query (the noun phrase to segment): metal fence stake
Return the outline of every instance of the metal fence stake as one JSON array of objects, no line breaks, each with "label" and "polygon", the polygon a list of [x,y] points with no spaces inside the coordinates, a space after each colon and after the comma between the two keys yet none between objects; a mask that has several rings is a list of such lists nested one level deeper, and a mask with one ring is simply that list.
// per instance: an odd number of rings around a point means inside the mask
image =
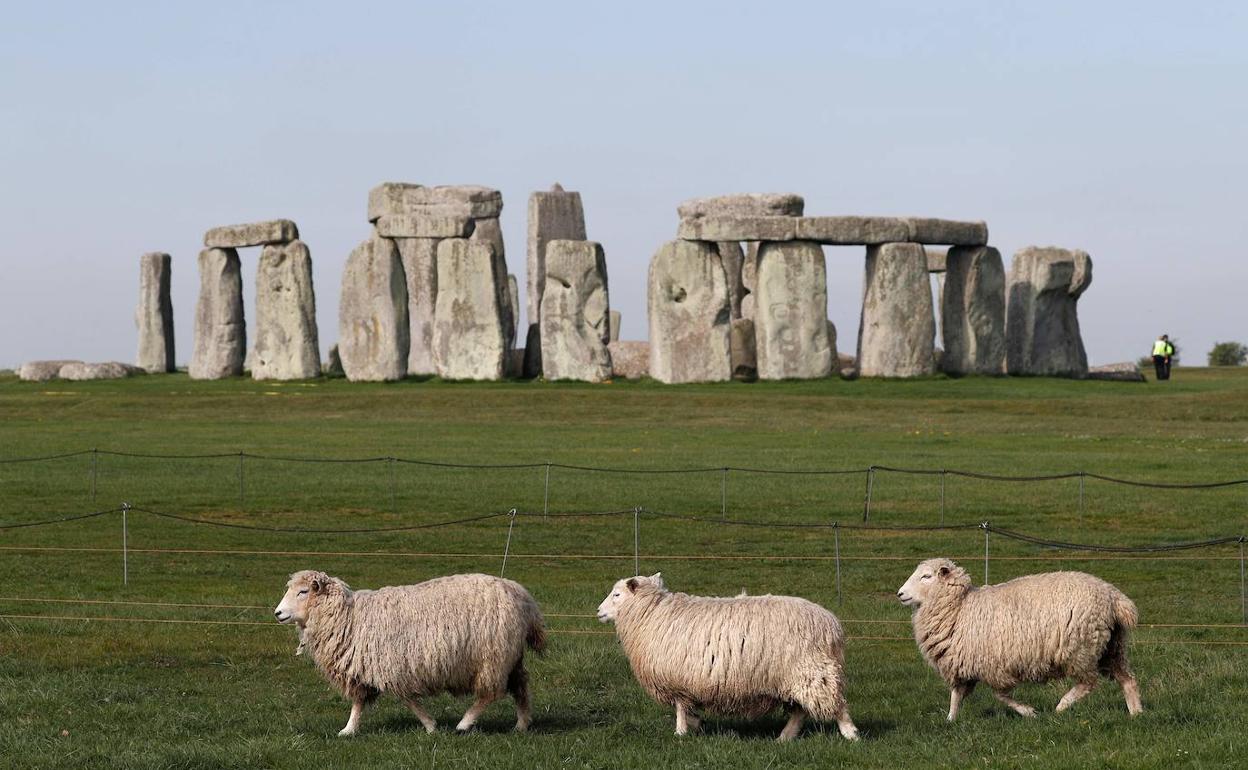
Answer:
[{"label": "metal fence stake", "polygon": [[728,468],[724,467],[722,470],[721,479],[721,518],[726,520],[726,506],[727,488]]},{"label": "metal fence stake", "polygon": [[940,473],[941,484],[940,491],[940,524],[943,526],[945,522],[946,504],[946,472],[943,468]]},{"label": "metal fence stake", "polygon": [[1078,512],[1081,517],[1084,512],[1084,502],[1085,480],[1085,472],[1081,470],[1079,477],[1079,499]]},{"label": "metal fence stake", "polygon": [[869,466],[866,472],[866,485],[864,503],[863,519],[864,523],[868,521],[870,512],[871,505],[874,471],[874,466]]},{"label": "metal fence stake", "polygon": [[989,539],[990,527],[989,522],[981,522],[980,528],[984,530],[984,585],[989,585]]},{"label": "metal fence stake", "polygon": [[640,505],[634,508],[634,575],[640,575],[639,560],[639,515],[641,511]]},{"label": "metal fence stake", "polygon": [[1240,585],[1241,589],[1241,614],[1244,625],[1248,626],[1248,591],[1246,591],[1245,574],[1245,540],[1248,538],[1241,536],[1239,540]]},{"label": "metal fence stake", "polygon": [[545,465],[544,499],[543,506],[543,516],[548,517],[549,490],[550,486],[550,478],[551,464],[548,460]]},{"label": "metal fence stake", "polygon": [[392,512],[397,515],[397,492],[396,469],[396,458],[391,455],[388,459],[390,475],[391,506]]},{"label": "metal fence stake", "polygon": [[518,510],[514,508],[509,511],[509,523],[500,573],[500,577],[504,575],[509,554],[509,550],[514,526]]},{"label": "metal fence stake", "polygon": [[244,453],[240,451],[238,454],[237,469],[237,474],[239,489],[239,508],[241,511],[245,504],[244,459]]},{"label": "metal fence stake", "polygon": [[90,484],[91,500],[93,504],[96,502],[97,492],[97,475],[98,449],[92,448],[91,453],[90,476]]},{"label": "metal fence stake", "polygon": [[123,586],[128,585],[128,525],[127,514],[131,507],[128,502],[123,502],[121,511],[122,515],[122,544],[123,566]]},{"label": "metal fence stake", "polygon": [[833,521],[834,540],[835,572],[837,604],[840,606],[842,602],[841,577],[841,567],[839,541],[839,524]]}]

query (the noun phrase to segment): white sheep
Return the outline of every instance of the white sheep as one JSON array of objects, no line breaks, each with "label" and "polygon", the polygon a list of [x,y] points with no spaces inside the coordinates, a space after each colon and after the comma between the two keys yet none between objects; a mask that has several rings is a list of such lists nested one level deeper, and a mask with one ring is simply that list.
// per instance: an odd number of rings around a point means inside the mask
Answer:
[{"label": "white sheep", "polygon": [[353,702],[350,717],[339,736],[355,735],[363,708],[382,693],[393,693],[405,702],[429,733],[437,729],[434,719],[420,706],[419,698],[446,691],[456,695],[473,694],[476,698],[457,726],[461,732],[470,729],[484,709],[507,692],[514,698],[517,712],[516,731],[525,731],[531,722],[527,674],[523,658],[526,646],[540,653],[546,645],[543,617],[535,600],[518,582],[477,574],[447,576],[412,585],[353,592],[345,582],[317,571],[303,571],[292,574],[285,595],[274,612],[279,622],[296,624],[300,629],[300,650],[305,650],[332,685]]},{"label": "white sheep", "polygon": [[695,709],[755,718],[783,705],[790,716],[778,739],[784,742],[798,736],[806,714],[820,721],[836,720],[842,736],[853,741],[858,737],[846,705],[842,626],[831,612],[802,598],[784,596],[703,597],[666,591],[660,573],[648,577],[638,576],[618,581],[597,610],[601,622],[612,622],[638,683],[658,702],[675,705],[677,736],[701,727]]},{"label": "white sheep", "polygon": [[1119,681],[1131,716],[1142,712],[1138,686],[1126,660],[1127,631],[1136,625],[1139,613],[1131,600],[1110,583],[1082,572],[1054,572],[1021,577],[1001,584],[975,588],[965,570],[949,559],[932,559],[922,562],[897,593],[902,602],[914,608],[912,621],[915,638],[923,657],[942,677],[951,689],[949,722],[955,719],[962,701],[980,680],[992,687],[996,698],[1023,716],[1034,716],[1036,710],[1011,698],[1012,689],[1021,682],[1044,682],[1060,678],[1073,678],[1076,682],[1055,707],[1061,713],[1093,690],[1101,674]]}]

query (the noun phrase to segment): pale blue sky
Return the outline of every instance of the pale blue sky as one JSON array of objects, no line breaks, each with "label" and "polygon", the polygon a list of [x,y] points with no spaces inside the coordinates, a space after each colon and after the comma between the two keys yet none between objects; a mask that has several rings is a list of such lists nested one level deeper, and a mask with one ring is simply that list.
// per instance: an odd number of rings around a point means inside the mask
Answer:
[{"label": "pale blue sky", "polygon": [[[336,342],[339,281],[346,255],[367,233],[366,194],[380,180],[485,184],[502,189],[509,268],[523,283],[526,196],[557,181],[583,194],[589,235],[607,250],[612,305],[624,313],[624,338],[645,338],[645,273],[650,256],[676,232],[676,204],[687,197],[743,191],[790,191],[804,194],[810,214],[910,214],[988,220],[992,241],[1006,257],[1029,243],[1084,248],[1095,260],[1094,283],[1079,305],[1085,340],[1094,364],[1136,358],[1162,330],[1184,341],[1190,362],[1201,362],[1214,339],[1248,340],[1248,3],[1105,3],[492,3],[465,3],[10,3],[0,31],[0,367],[50,357],[133,360],[138,255],[155,249],[173,254],[178,362],[189,360],[202,231],[216,225],[281,217],[294,218],[312,252],[322,348]],[[852,351],[861,299],[862,249],[828,249],[830,316],[840,329],[840,349]],[[255,251],[244,253],[247,314],[253,320]]]}]

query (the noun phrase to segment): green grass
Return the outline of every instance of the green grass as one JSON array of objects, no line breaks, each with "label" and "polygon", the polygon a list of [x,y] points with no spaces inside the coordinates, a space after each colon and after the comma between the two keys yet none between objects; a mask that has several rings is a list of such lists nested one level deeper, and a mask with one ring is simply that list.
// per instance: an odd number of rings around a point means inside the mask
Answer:
[{"label": "green grass", "polygon": [[[852,745],[816,724],[795,744],[776,745],[782,715],[753,723],[711,718],[705,736],[676,739],[671,712],[639,691],[609,630],[590,616],[615,579],[633,573],[633,517],[519,517],[514,527],[506,575],[527,584],[549,616],[551,651],[531,665],[536,721],[531,735],[510,735],[510,701],[491,707],[475,735],[426,734],[398,702],[384,698],[365,717],[359,738],[336,739],[348,709],[304,659],[294,657],[294,632],[270,621],[288,572],[316,566],[361,587],[410,582],[449,572],[499,572],[508,526],[506,517],[453,527],[363,535],[271,533],[193,525],[133,511],[127,518],[129,584],[122,586],[119,514],[40,528],[0,530],[0,614],[241,622],[245,625],[0,618],[0,766],[233,767],[275,766],[636,767],[1226,767],[1244,763],[1248,705],[1248,636],[1241,625],[1239,547],[1119,558],[1053,551],[990,536],[991,580],[1051,569],[1084,569],[1112,580],[1136,600],[1144,622],[1130,649],[1148,712],[1129,721],[1117,686],[1107,683],[1064,716],[1051,713],[1063,685],[1023,686],[1017,696],[1045,711],[1036,721],[1017,718],[980,688],[953,726],[943,722],[948,694],[908,639],[908,613],[892,595],[922,557],[952,555],[982,580],[984,537],[978,529],[934,532],[840,531],[841,599],[838,603],[831,531],[734,526],[731,522],[854,523],[862,520],[864,477],[730,473],[727,478],[726,523],[640,518],[640,569],[663,572],[670,587],[695,593],[794,592],[830,607],[847,623],[850,707],[865,739]],[[28,384],[0,375],[0,459],[96,448],[134,453],[236,453],[343,458],[395,456],[462,463],[553,463],[630,468],[858,469],[878,465],[1029,475],[1083,470],[1132,479],[1196,482],[1248,477],[1248,371],[1181,369],[1169,383],[1134,384],[979,378],[665,387],[651,383],[545,384],[193,382],[180,375],[115,382]],[[720,518],[722,473],[651,475],[552,470],[547,504],[544,467],[480,471],[395,463],[312,464],[246,459],[241,499],[237,459],[173,460],[101,454],[54,461],[0,465],[0,523],[20,523],[130,504],[214,521],[303,528],[368,528],[427,523],[507,510],[566,512],[648,509]],[[1107,544],[1187,541],[1248,532],[1248,485],[1203,491],[1158,491],[1087,480],[1080,509],[1079,482],[997,483],[946,477],[944,521],[993,525],[1062,540]],[[941,522],[941,478],[879,473],[874,478],[871,520],[883,524],[916,525]],[[447,731],[468,703],[444,696],[428,705]],[[66,603],[49,599],[231,605],[223,607]]]}]

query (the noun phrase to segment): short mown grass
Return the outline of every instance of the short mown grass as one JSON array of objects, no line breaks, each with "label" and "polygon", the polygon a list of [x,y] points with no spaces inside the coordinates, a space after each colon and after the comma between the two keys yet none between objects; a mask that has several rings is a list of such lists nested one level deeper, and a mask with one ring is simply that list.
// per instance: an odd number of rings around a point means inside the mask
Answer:
[{"label": "short mown grass", "polygon": [[[1045,713],[1024,721],[978,690],[955,725],[944,723],[947,693],[909,640],[908,613],[892,594],[922,557],[952,555],[983,580],[985,539],[979,528],[926,532],[766,528],[741,523],[863,523],[865,475],[775,475],[717,468],[781,469],[941,468],[1020,476],[1083,471],[1147,481],[1205,482],[1248,477],[1248,371],[1183,369],[1168,383],[1137,384],[977,378],[664,387],[653,383],[568,384],[403,382],[398,384],[195,382],[180,374],[115,382],[30,384],[0,375],[0,460],[97,448],[103,452],[36,463],[0,463],[0,524],[22,523],[132,505],[126,519],[128,584],[122,585],[121,514],[43,527],[0,530],[0,765],[96,767],[809,767],[1230,767],[1244,764],[1248,702],[1248,635],[1242,625],[1239,545],[1160,554],[1120,555],[1046,549],[989,535],[989,578],[994,582],[1036,571],[1079,568],[1112,580],[1136,600],[1144,623],[1129,649],[1148,711],[1129,720],[1117,686],[1107,683],[1070,713],[1053,715],[1062,684],[1022,686],[1017,695]],[[548,615],[552,649],[531,665],[536,722],[530,735],[512,735],[510,702],[492,706],[475,734],[448,732],[468,702],[444,696],[428,704],[445,731],[428,737],[398,701],[384,698],[366,715],[360,737],[337,739],[348,707],[295,651],[294,631],[270,621],[287,574],[300,568],[322,568],[361,588],[416,581],[451,572],[500,572],[510,521],[506,516],[448,527],[366,534],[293,533],[221,528],[157,517],[150,510],[216,522],[303,529],[387,528],[520,510],[512,529],[506,575],[528,585]],[[711,718],[704,736],[676,739],[671,712],[639,691],[610,631],[591,616],[614,579],[633,573],[635,557],[642,572],[662,571],[670,587],[701,594],[793,592],[832,608],[846,623],[850,709],[865,738],[853,745],[818,724],[794,744],[776,745],[782,715],[752,723]],[[1110,484],[1080,480],[1007,482],[878,471],[873,477],[870,523],[904,526],[982,523],[1056,540],[1107,545],[1190,541],[1248,532],[1248,486],[1173,492]],[[313,464],[244,457],[239,451],[268,457],[389,458],[537,467],[470,469],[390,462]],[[626,469],[704,468],[688,474],[597,473],[543,466],[547,463]],[[685,520],[630,513],[635,507],[707,519]],[[228,457],[191,459],[113,455],[234,454]],[[602,517],[541,516],[550,514],[627,511]]]}]

